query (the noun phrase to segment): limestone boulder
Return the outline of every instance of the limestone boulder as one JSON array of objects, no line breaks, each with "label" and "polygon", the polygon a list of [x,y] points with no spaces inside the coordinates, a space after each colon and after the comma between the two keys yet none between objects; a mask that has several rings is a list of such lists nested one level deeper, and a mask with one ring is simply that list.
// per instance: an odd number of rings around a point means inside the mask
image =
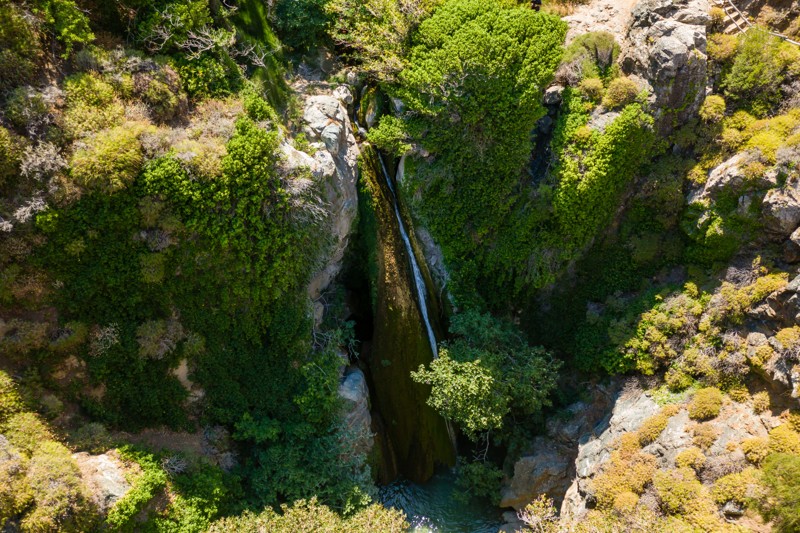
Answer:
[{"label": "limestone boulder", "polygon": [[[316,181],[321,184],[322,200],[329,217],[326,226],[330,232],[333,246],[321,269],[314,275],[307,289],[309,297],[316,301],[341,269],[344,254],[357,212],[357,164],[359,149],[348,113],[348,107],[353,101],[352,93],[346,86],[332,87],[323,87],[323,94],[306,95],[303,116],[303,131],[316,150],[313,155],[297,150],[288,142],[283,142],[282,149],[287,170],[308,168]],[[300,189],[311,185],[295,182],[293,187]]]},{"label": "limestone boulder", "polygon": [[704,99],[707,78],[706,27],[709,21],[709,0],[642,0],[634,9],[625,47],[621,59],[623,71],[647,83],[651,92],[658,131],[667,134],[686,123],[689,119],[695,116]]},{"label": "limestone boulder", "polygon": [[766,230],[781,240],[789,237],[800,225],[800,183],[794,182],[768,191],[763,201],[762,208],[763,220]]},{"label": "limestone boulder", "polygon": [[131,486],[126,479],[124,466],[117,456],[112,452],[97,455],[93,455],[83,452],[72,455],[80,470],[82,479],[90,491],[93,500],[100,512],[105,513],[130,490]]}]

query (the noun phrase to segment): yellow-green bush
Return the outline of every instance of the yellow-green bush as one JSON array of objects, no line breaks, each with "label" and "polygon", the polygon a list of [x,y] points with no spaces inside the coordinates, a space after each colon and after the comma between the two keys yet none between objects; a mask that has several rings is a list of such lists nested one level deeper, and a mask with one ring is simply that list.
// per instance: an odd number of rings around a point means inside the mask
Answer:
[{"label": "yellow-green bush", "polygon": [[700,117],[706,122],[712,123],[720,121],[724,117],[726,109],[726,104],[724,98],[718,95],[708,95],[704,101],[699,111]]},{"label": "yellow-green bush", "polygon": [[597,501],[598,509],[611,509],[618,495],[625,492],[632,492],[640,495],[645,487],[651,480],[656,468],[656,460],[654,456],[637,451],[627,456],[623,456],[619,451],[615,451],[604,466],[603,471],[592,480],[592,490]]},{"label": "yellow-green bush", "polygon": [[694,525],[708,523],[710,516],[714,516],[716,509],[707,490],[696,477],[695,472],[690,468],[680,468],[672,470],[660,470],[654,474],[653,483],[660,501],[662,510],[668,514],[681,515],[688,521]]},{"label": "yellow-green bush", "polygon": [[2,187],[5,183],[18,174],[20,161],[21,148],[14,135],[0,124],[0,187]]},{"label": "yellow-green bush", "polygon": [[630,492],[623,492],[618,494],[614,500],[613,507],[614,511],[624,516],[633,513],[638,504],[639,497],[636,493]]},{"label": "yellow-green bush", "polygon": [[698,424],[694,429],[693,443],[700,448],[704,450],[710,447],[715,442],[719,435],[718,431],[711,423],[704,423],[702,424]]},{"label": "yellow-green bush", "polygon": [[675,463],[678,468],[690,468],[698,472],[704,465],[706,461],[706,457],[700,449],[696,447],[690,447],[680,452],[675,459]]},{"label": "yellow-green bush", "polygon": [[723,394],[718,388],[711,387],[701,389],[696,392],[688,406],[689,416],[695,420],[706,420],[714,418],[719,414],[723,401]]},{"label": "yellow-green bush", "polygon": [[709,58],[718,63],[725,63],[734,57],[738,48],[738,40],[735,35],[719,34],[713,34],[709,36],[707,49]]},{"label": "yellow-green bush", "polygon": [[47,441],[54,440],[54,436],[47,425],[41,420],[39,416],[31,412],[21,412],[11,416],[0,427],[3,433],[14,446],[22,452],[30,456],[43,442]]},{"label": "yellow-green bush", "polygon": [[99,74],[92,72],[76,74],[67,78],[64,82],[64,88],[68,104],[73,105],[84,104],[93,107],[104,107],[110,105],[114,99],[114,91],[113,86],[102,79]]},{"label": "yellow-green bush", "polygon": [[783,424],[773,429],[769,434],[769,448],[771,453],[783,453],[800,454],[800,434],[796,432],[787,424]]},{"label": "yellow-green bush", "polygon": [[22,399],[13,380],[6,372],[0,371],[0,424],[5,424],[8,419],[13,415],[23,410],[24,406]]},{"label": "yellow-green bush", "polygon": [[579,88],[582,94],[586,96],[590,100],[594,102],[598,102],[602,100],[604,95],[605,89],[602,81],[600,78],[592,77],[583,79],[579,84]]},{"label": "yellow-green bush", "polygon": [[0,528],[4,527],[8,519],[20,514],[30,503],[31,494],[25,476],[28,460],[4,439],[0,438],[0,477]]},{"label": "yellow-green bush", "polygon": [[93,107],[83,103],[78,103],[68,107],[63,116],[63,128],[68,137],[73,138],[81,138],[91,133],[96,132],[122,124],[125,116],[125,108],[120,104],[115,102],[106,106],[100,107]]},{"label": "yellow-green bush", "polygon": [[23,531],[56,531],[68,533],[81,533],[92,530],[96,524],[97,516],[87,491],[82,482],[79,469],[72,458],[69,450],[61,444],[52,441],[40,442],[30,461],[27,474],[27,480],[35,507],[23,518],[22,525]]},{"label": "yellow-green bush", "polygon": [[765,391],[761,391],[753,395],[752,399],[753,407],[754,412],[759,414],[764,412],[770,409],[771,403],[769,393]]},{"label": "yellow-green bush", "polygon": [[630,78],[624,77],[613,79],[609,84],[602,101],[604,107],[611,109],[617,109],[633,102],[636,98],[640,91],[638,84]]},{"label": "yellow-green bush", "polygon": [[760,437],[756,437],[752,438],[746,439],[741,442],[741,448],[748,461],[759,466],[770,453],[770,443],[769,439]]},{"label": "yellow-green bush", "polygon": [[640,445],[645,446],[656,440],[661,433],[666,427],[671,417],[678,413],[680,409],[677,405],[670,405],[661,409],[661,411],[644,422],[637,432]]},{"label": "yellow-green bush", "polygon": [[86,147],[77,150],[72,159],[71,174],[81,185],[109,193],[125,188],[134,180],[140,170],[144,161],[141,144],[138,138],[141,129],[134,127],[117,127],[110,130],[102,132],[88,141]]},{"label": "yellow-green bush", "polygon": [[739,504],[744,505],[758,496],[760,492],[760,481],[758,472],[754,467],[749,467],[741,472],[730,474],[722,477],[715,482],[712,491],[712,495],[716,503],[721,505],[731,501]]}]

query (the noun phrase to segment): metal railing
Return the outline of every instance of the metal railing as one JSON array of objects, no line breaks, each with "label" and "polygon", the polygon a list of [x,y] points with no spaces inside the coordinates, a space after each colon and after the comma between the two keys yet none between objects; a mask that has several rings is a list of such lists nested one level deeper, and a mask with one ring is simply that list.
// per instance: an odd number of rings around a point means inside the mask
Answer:
[{"label": "metal railing", "polygon": [[[722,7],[728,19],[736,26],[740,33],[743,33],[754,26],[743,12],[730,0],[714,0],[714,3],[718,6]],[[800,46],[800,42],[793,40],[786,36],[769,30],[768,33],[785,41],[795,45]],[[726,5],[734,9],[744,22],[747,28],[742,28],[739,22],[725,8]]]}]

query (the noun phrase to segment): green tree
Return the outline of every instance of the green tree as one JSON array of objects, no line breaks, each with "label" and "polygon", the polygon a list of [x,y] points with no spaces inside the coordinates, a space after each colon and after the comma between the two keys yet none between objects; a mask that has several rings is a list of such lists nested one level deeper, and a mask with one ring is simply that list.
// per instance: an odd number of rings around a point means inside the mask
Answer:
[{"label": "green tree", "polygon": [[501,429],[507,414],[534,415],[550,403],[549,395],[555,387],[559,365],[543,348],[530,347],[514,326],[488,315],[471,310],[453,317],[450,330],[455,339],[442,345],[438,358],[431,362],[429,370],[422,367],[411,375],[413,380],[433,386],[428,403],[443,416],[454,421],[474,441],[485,431]]}]

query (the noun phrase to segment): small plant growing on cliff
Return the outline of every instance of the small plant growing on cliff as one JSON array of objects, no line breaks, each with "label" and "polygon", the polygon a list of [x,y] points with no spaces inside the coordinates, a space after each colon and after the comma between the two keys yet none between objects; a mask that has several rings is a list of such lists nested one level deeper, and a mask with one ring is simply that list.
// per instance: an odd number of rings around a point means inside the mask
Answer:
[{"label": "small plant growing on cliff", "polygon": [[678,413],[681,409],[676,405],[670,405],[661,409],[659,413],[646,420],[637,432],[640,444],[645,446],[655,441],[666,427],[671,417]]},{"label": "small plant growing on cliff", "polygon": [[688,407],[689,415],[693,420],[708,420],[714,418],[719,414],[723,401],[723,394],[718,388],[709,387],[697,391],[691,401]]},{"label": "small plant growing on cliff", "polygon": [[741,448],[747,460],[756,465],[760,465],[769,454],[770,450],[769,440],[766,438],[757,437],[746,439],[741,442]]},{"label": "small plant growing on cliff", "polygon": [[718,430],[714,426],[709,423],[705,423],[699,424],[694,428],[693,444],[704,450],[710,447],[715,442],[719,435]]},{"label": "small plant growing on cliff", "polygon": [[767,391],[762,391],[757,393],[752,396],[752,403],[754,412],[759,414],[769,410],[771,406],[771,402],[769,394]]},{"label": "small plant growing on cliff", "polygon": [[720,95],[708,95],[699,110],[700,117],[707,123],[714,123],[718,122],[724,118],[726,107],[725,101]]},{"label": "small plant growing on cliff", "polygon": [[618,109],[635,101],[640,89],[637,83],[631,79],[626,77],[622,77],[614,79],[610,82],[602,102],[604,107],[611,109]]},{"label": "small plant growing on cliff", "polygon": [[706,457],[700,449],[696,447],[690,447],[680,452],[675,459],[675,463],[678,468],[690,468],[696,472],[702,469],[706,461]]},{"label": "small plant growing on cliff", "polygon": [[792,430],[789,425],[784,424],[773,429],[769,434],[769,448],[772,453],[785,453],[800,454],[800,434]]}]

